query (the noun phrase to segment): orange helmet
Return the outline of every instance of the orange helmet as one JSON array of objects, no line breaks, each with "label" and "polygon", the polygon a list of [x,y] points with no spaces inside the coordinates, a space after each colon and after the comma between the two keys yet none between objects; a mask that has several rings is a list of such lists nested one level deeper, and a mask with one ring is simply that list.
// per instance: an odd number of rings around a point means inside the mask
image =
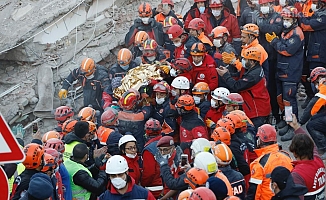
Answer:
[{"label": "orange helmet", "polygon": [[82,61],[80,68],[81,72],[86,76],[88,76],[92,75],[95,71],[95,61],[93,59],[89,58],[84,58]]},{"label": "orange helmet", "polygon": [[194,43],[191,48],[190,54],[192,55],[203,56],[206,54],[206,49],[203,43],[199,42],[198,43]]},{"label": "orange helmet", "polygon": [[185,110],[189,111],[193,109],[194,109],[195,105],[194,98],[191,96],[187,94],[185,95],[183,95],[179,97],[176,104],[174,105],[178,108],[181,108]]},{"label": "orange helmet", "polygon": [[65,135],[73,131],[74,129],[74,127],[77,122],[77,120],[71,119],[69,120],[67,120],[63,123],[62,128],[62,134]]},{"label": "orange helmet", "polygon": [[191,29],[198,30],[205,29],[205,22],[200,18],[196,18],[192,19],[189,23],[188,28]]},{"label": "orange helmet", "polygon": [[23,149],[23,151],[25,155],[25,159],[22,163],[25,167],[27,169],[35,169],[44,164],[43,158],[44,156],[44,150],[43,146],[40,145],[35,143],[29,143],[31,144],[27,144]]},{"label": "orange helmet", "polygon": [[193,191],[193,189],[188,189],[183,191],[179,194],[178,199],[179,200],[188,200],[190,196]]},{"label": "orange helmet", "polygon": [[48,148],[46,146],[44,152],[51,155],[52,156],[53,156],[55,163],[59,163],[62,159],[62,154],[56,150],[52,148]]},{"label": "orange helmet", "polygon": [[214,154],[216,158],[218,164],[223,165],[229,165],[231,163],[232,159],[232,152],[230,148],[225,144],[221,143],[221,144],[216,145],[214,149]]},{"label": "orange helmet", "polygon": [[73,109],[72,109],[68,106],[61,106],[57,108],[56,108],[55,112],[54,116],[55,114],[55,119],[56,121],[60,121],[61,123],[67,120],[67,118],[74,116],[74,114]]},{"label": "orange helmet", "polygon": [[192,90],[192,94],[208,94],[210,91],[208,84],[205,82],[199,82],[195,84]]},{"label": "orange helmet", "polygon": [[100,140],[101,145],[107,145],[107,143],[106,142],[110,135],[114,130],[109,128],[106,128],[102,126],[100,126],[97,131],[97,135],[99,142]]},{"label": "orange helmet", "polygon": [[92,122],[91,121],[87,121],[87,122],[89,125],[89,131],[92,135],[96,134],[97,130],[97,129],[96,125]]},{"label": "orange helmet", "polygon": [[55,138],[60,139],[60,134],[58,132],[54,131],[49,131],[45,133],[42,138],[42,142],[44,143],[48,140],[52,138]]},{"label": "orange helmet", "polygon": [[89,107],[84,107],[83,110],[82,108],[78,114],[78,118],[79,117],[81,121],[90,121],[95,122],[95,110],[93,108]]},{"label": "orange helmet", "polygon": [[191,188],[194,189],[198,187],[205,186],[205,184],[207,180],[209,177],[206,171],[202,169],[193,167],[194,168],[190,168],[186,173],[186,176],[184,180],[185,183],[188,183]]},{"label": "orange helmet", "polygon": [[177,24],[172,26],[168,29],[167,33],[169,37],[169,39],[174,39],[179,37],[183,34],[183,30],[184,31],[182,27]]},{"label": "orange helmet", "polygon": [[216,200],[216,197],[212,190],[208,189],[210,188],[204,187],[198,187],[200,188],[196,188],[192,193],[189,199],[190,200]]},{"label": "orange helmet", "polygon": [[40,170],[43,172],[51,171],[55,169],[56,168],[56,164],[55,160],[53,156],[47,153],[44,153],[44,165],[42,169]]},{"label": "orange helmet", "polygon": [[133,109],[136,104],[137,104],[140,99],[140,95],[138,91],[133,89],[130,89],[124,93],[120,99],[118,103],[120,107],[126,110],[130,110]]},{"label": "orange helmet", "polygon": [[243,127],[243,123],[241,117],[236,114],[232,114],[230,113],[228,114],[224,117],[230,120],[231,120],[234,125],[235,130],[236,129],[241,128]]},{"label": "orange helmet", "polygon": [[223,7],[223,3],[222,0],[210,0],[209,7],[212,8],[216,8]]},{"label": "orange helmet", "polygon": [[144,42],[148,39],[149,39],[149,38],[148,34],[144,31],[138,31],[135,36],[134,44],[137,46],[137,45],[141,46],[140,45],[142,46]]},{"label": "orange helmet", "polygon": [[132,53],[129,49],[125,48],[123,48],[119,50],[117,58],[118,64],[124,66],[128,65],[131,62],[132,58]]},{"label": "orange helmet", "polygon": [[225,34],[229,36],[230,34],[226,27],[222,26],[218,26],[214,28],[211,32],[210,37],[211,35],[214,39],[217,38],[223,37]]},{"label": "orange helmet", "polygon": [[224,127],[216,127],[213,132],[211,136],[211,137],[214,141],[218,141],[219,140],[224,143],[228,145],[232,144],[231,143],[231,136],[228,130]]},{"label": "orange helmet", "polygon": [[260,36],[259,35],[259,27],[255,24],[250,23],[245,25],[242,28],[241,32],[254,35],[256,37]]},{"label": "orange helmet", "polygon": [[247,127],[247,123],[249,119],[243,111],[239,110],[235,110],[233,111],[232,111],[228,114],[234,114],[239,116],[241,120],[242,124],[241,122],[241,128],[243,127]]},{"label": "orange helmet", "polygon": [[148,57],[155,56],[156,54],[156,50],[158,46],[158,45],[155,40],[151,39],[147,39],[144,43],[143,48],[143,56]]},{"label": "orange helmet", "polygon": [[235,133],[235,129],[234,125],[232,121],[226,118],[221,118],[223,119],[218,120],[216,124],[217,127],[223,127],[227,129],[231,135]]},{"label": "orange helmet", "polygon": [[110,107],[106,108],[106,109],[101,116],[101,123],[104,127],[105,126],[115,125],[118,119],[118,111],[116,109]]},{"label": "orange helmet", "polygon": [[151,17],[152,15],[152,8],[150,4],[148,3],[144,3],[146,2],[142,3],[141,4],[138,8],[139,16],[142,17]]},{"label": "orange helmet", "polygon": [[50,138],[52,139],[47,140],[45,144],[44,145],[45,148],[52,148],[56,150],[61,153],[64,153],[65,149],[65,147],[63,141],[59,139],[55,138]]},{"label": "orange helmet", "polygon": [[163,22],[163,27],[170,27],[174,25],[177,25],[178,23],[178,22],[175,18],[171,16],[167,16]]},{"label": "orange helmet", "polygon": [[277,134],[275,129],[272,125],[268,124],[263,124],[265,125],[260,126],[258,129],[256,136],[260,138],[260,140],[266,143],[267,142],[277,142]]},{"label": "orange helmet", "polygon": [[251,48],[245,49],[241,52],[241,55],[243,58],[252,60],[259,61],[261,60],[261,52],[258,48],[254,47],[249,47]]}]

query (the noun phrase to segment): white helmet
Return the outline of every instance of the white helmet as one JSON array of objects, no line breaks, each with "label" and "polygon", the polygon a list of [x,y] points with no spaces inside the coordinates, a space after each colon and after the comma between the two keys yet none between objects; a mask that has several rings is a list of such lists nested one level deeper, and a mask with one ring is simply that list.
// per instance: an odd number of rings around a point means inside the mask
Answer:
[{"label": "white helmet", "polygon": [[122,136],[119,140],[118,145],[120,149],[120,146],[128,142],[137,142],[135,138],[133,137],[135,136],[129,135],[126,135]]},{"label": "white helmet", "polygon": [[109,174],[120,174],[125,172],[129,170],[128,164],[125,158],[119,155],[115,155],[111,157],[110,157],[107,162],[106,165],[106,173]]},{"label": "white helmet", "polygon": [[195,156],[194,163],[194,167],[196,167],[204,170],[209,174],[213,174],[213,173],[217,172],[218,168],[215,157],[211,153],[207,152],[200,152]]},{"label": "white helmet", "polygon": [[177,77],[172,81],[171,86],[177,89],[186,89],[184,90],[190,89],[190,85],[189,81],[186,77],[182,76],[179,76]]},{"label": "white helmet", "polygon": [[194,155],[191,155],[195,157],[195,155],[201,152],[210,152],[211,146],[210,142],[207,139],[203,138],[198,138],[194,140],[193,140],[192,144],[190,148],[193,150],[192,154]]},{"label": "white helmet", "polygon": [[230,92],[227,88],[221,87],[216,88],[214,91],[213,91],[211,95],[212,97],[213,98],[217,100],[222,100],[223,98],[224,97],[225,97],[230,94]]}]

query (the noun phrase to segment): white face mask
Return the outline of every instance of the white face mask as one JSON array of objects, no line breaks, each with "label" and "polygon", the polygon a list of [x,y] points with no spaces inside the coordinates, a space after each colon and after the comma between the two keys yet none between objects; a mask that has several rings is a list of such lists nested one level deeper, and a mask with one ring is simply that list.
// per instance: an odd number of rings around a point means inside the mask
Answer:
[{"label": "white face mask", "polygon": [[200,7],[198,8],[201,14],[204,13],[205,9],[205,7]]},{"label": "white face mask", "polygon": [[196,66],[201,66],[202,65],[202,61],[200,61],[197,65],[194,61],[193,64]]},{"label": "white face mask", "polygon": [[316,12],[317,11],[320,9],[317,9],[317,5],[316,4],[312,4],[311,7],[312,11]]},{"label": "white face mask", "polygon": [[275,192],[273,188],[272,187],[272,182],[270,182],[270,189],[275,195]]},{"label": "white face mask", "polygon": [[133,158],[132,159],[136,157],[138,155],[136,154],[127,154],[126,152],[126,156],[129,158]]},{"label": "white face mask", "polygon": [[268,6],[264,6],[260,7],[260,10],[262,14],[268,14],[270,10],[270,7]]},{"label": "white face mask", "polygon": [[151,19],[147,17],[145,18],[141,18],[142,22],[145,24],[149,24],[149,19]]},{"label": "white face mask", "polygon": [[176,77],[177,76],[177,72],[173,67],[170,71],[170,75],[173,77]]},{"label": "white face mask", "polygon": [[123,66],[120,65],[121,68],[125,70],[127,70],[129,67],[129,65]]},{"label": "white face mask", "polygon": [[283,7],[286,5],[286,0],[279,0],[279,4]]},{"label": "white face mask", "polygon": [[318,91],[319,89],[319,85],[317,84],[315,84],[315,87]]},{"label": "white face mask", "polygon": [[288,21],[283,21],[283,24],[284,28],[288,28],[291,27],[292,23]]},{"label": "white face mask", "polygon": [[221,15],[221,10],[212,10],[212,12],[213,16],[217,17]]},{"label": "white face mask", "polygon": [[166,98],[160,98],[156,97],[156,103],[160,105],[164,103],[165,99]]},{"label": "white face mask", "polygon": [[139,50],[142,51],[143,51],[144,47],[139,47]]},{"label": "white face mask", "polygon": [[173,97],[177,96],[177,92],[175,90],[171,90],[171,94]]},{"label": "white face mask", "polygon": [[212,98],[211,101],[211,107],[213,108],[217,108],[218,107],[216,103]]},{"label": "white face mask", "polygon": [[258,5],[259,3],[259,1],[253,0],[255,1],[251,1],[253,5]]},{"label": "white face mask", "polygon": [[175,45],[173,46],[179,47],[183,44],[180,42],[176,43],[172,43]]},{"label": "white face mask", "polygon": [[147,57],[148,60],[152,62],[153,61],[156,59],[156,56],[150,56],[152,57]]},{"label": "white face mask", "polygon": [[116,189],[121,189],[125,187],[127,183],[128,182],[123,179],[119,177],[111,179],[111,182]]},{"label": "white face mask", "polygon": [[88,79],[93,79],[94,78],[94,74],[90,75],[85,77]]},{"label": "white face mask", "polygon": [[200,104],[201,100],[200,97],[196,96],[193,96],[195,103],[196,104]]},{"label": "white face mask", "polygon": [[242,66],[243,68],[247,69],[246,65],[246,61],[243,59],[241,60]]},{"label": "white face mask", "polygon": [[214,46],[218,48],[222,46],[221,41],[220,39],[214,39],[213,42]]}]

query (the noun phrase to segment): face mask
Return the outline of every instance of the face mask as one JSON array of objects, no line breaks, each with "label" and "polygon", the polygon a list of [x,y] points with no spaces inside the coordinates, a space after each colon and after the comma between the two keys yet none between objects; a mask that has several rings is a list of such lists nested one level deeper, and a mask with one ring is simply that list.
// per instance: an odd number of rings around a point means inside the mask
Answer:
[{"label": "face mask", "polygon": [[173,67],[170,71],[170,75],[173,77],[176,77],[177,76],[177,72]]},{"label": "face mask", "polygon": [[129,67],[129,65],[123,66],[120,65],[120,66],[123,70],[127,70]]},{"label": "face mask", "polygon": [[94,74],[90,75],[85,77],[88,79],[93,79],[94,78]]},{"label": "face mask", "polygon": [[272,182],[270,182],[270,189],[275,195],[275,192],[273,188],[272,187]]},{"label": "face mask", "polygon": [[315,87],[318,91],[319,89],[319,84],[315,84]]},{"label": "face mask", "polygon": [[288,28],[291,27],[292,23],[288,21],[283,21],[283,24],[284,28]]},{"label": "face mask", "polygon": [[171,94],[173,97],[177,96],[177,92],[175,90],[171,90]]},{"label": "face mask", "polygon": [[111,181],[111,182],[116,189],[121,189],[125,187],[127,183],[128,182],[119,177],[116,178],[113,178]]},{"label": "face mask", "polygon": [[142,51],[143,51],[144,47],[139,47],[139,50]]},{"label": "face mask", "polygon": [[317,5],[316,4],[312,4],[311,7],[312,11],[316,12],[317,11],[320,9],[317,9]]},{"label": "face mask", "polygon": [[212,10],[212,14],[216,17],[220,16],[221,14],[221,10]]},{"label": "face mask", "polygon": [[222,46],[221,41],[220,39],[214,39],[213,42],[214,46],[218,48]]},{"label": "face mask", "polygon": [[126,152],[126,156],[129,158],[133,158],[132,159],[136,157],[138,155],[136,154],[127,154]]},{"label": "face mask", "polygon": [[156,59],[156,56],[150,56],[152,57],[147,57],[148,60],[152,62],[153,61]]},{"label": "face mask", "polygon": [[156,103],[160,105],[164,103],[165,99],[166,98],[157,98],[156,96]]},{"label": "face mask", "polygon": [[242,65],[243,68],[247,69],[246,62],[243,58],[241,61]]},{"label": "face mask", "polygon": [[200,97],[196,96],[193,96],[195,103],[195,104],[199,104],[201,100]]},{"label": "face mask", "polygon": [[268,14],[270,9],[269,6],[262,6],[261,8],[260,6],[260,10],[262,14]]},{"label": "face mask", "polygon": [[182,108],[176,108],[177,111],[180,116],[182,114],[181,109]]},{"label": "face mask", "polygon": [[285,5],[286,0],[280,0],[279,3],[283,8],[286,4]]},{"label": "face mask", "polygon": [[54,169],[54,173],[57,173],[59,170],[59,166]]},{"label": "face mask", "polygon": [[179,47],[183,44],[180,42],[176,42],[178,43],[174,43],[173,42],[174,46]]},{"label": "face mask", "polygon": [[151,19],[147,17],[145,18],[141,18],[142,22],[145,24],[149,24],[149,19]]},{"label": "face mask", "polygon": [[202,65],[202,61],[200,61],[197,65],[194,61],[193,64],[196,66],[201,66]]},{"label": "face mask", "polygon": [[258,5],[259,3],[259,1],[251,1],[253,5]]},{"label": "face mask", "polygon": [[205,9],[205,7],[199,7],[199,9],[198,7],[199,11],[201,14],[204,13]]},{"label": "face mask", "polygon": [[215,101],[212,99],[211,100],[211,107],[213,108],[217,108],[219,106],[217,106]]}]

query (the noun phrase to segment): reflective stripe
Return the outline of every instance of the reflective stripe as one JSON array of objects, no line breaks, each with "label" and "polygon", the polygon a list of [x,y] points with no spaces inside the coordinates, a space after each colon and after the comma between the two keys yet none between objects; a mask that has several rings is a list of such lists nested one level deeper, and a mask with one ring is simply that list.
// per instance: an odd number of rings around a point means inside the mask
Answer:
[{"label": "reflective stripe", "polygon": [[256,184],[261,184],[262,182],[262,180],[257,179],[253,178],[250,178],[249,182]]},{"label": "reflective stripe", "polygon": [[153,186],[149,187],[144,187],[147,189],[151,191],[157,191],[165,189],[162,187],[164,186]]},{"label": "reflective stripe", "polygon": [[322,98],[326,100],[326,95],[320,93],[316,93],[315,96]]},{"label": "reflective stripe", "polygon": [[312,196],[317,194],[321,192],[325,189],[325,184],[323,187],[318,189],[318,190],[311,192],[306,193],[304,196]]}]

